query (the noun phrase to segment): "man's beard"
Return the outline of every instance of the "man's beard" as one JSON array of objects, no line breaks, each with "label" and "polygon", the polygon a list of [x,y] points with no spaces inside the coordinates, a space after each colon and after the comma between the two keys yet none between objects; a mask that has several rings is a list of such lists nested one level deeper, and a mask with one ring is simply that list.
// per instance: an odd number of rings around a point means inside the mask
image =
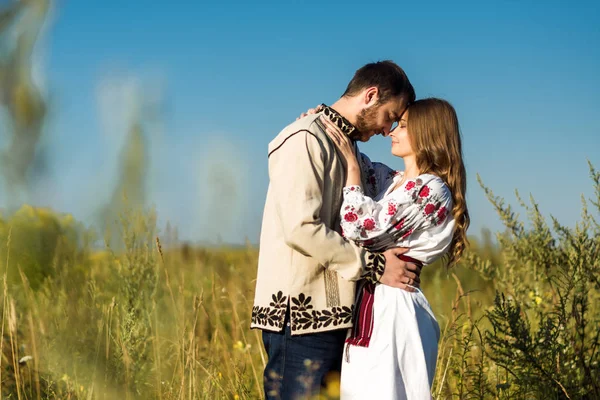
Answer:
[{"label": "man's beard", "polygon": [[350,136],[352,140],[359,140],[364,141],[368,140],[371,136],[371,132],[377,129],[376,127],[377,123],[377,112],[380,106],[376,105],[369,108],[364,109],[357,115],[356,120],[355,126],[358,131]]}]

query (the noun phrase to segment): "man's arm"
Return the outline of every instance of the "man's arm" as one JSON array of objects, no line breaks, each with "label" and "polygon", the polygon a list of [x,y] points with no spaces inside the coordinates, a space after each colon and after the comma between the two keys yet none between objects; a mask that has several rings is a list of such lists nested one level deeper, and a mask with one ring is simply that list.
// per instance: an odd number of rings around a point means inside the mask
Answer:
[{"label": "man's arm", "polygon": [[[277,212],[280,218],[282,231],[286,244],[295,250],[307,256],[313,257],[319,264],[337,271],[342,278],[349,280],[368,279],[375,283],[380,282],[385,271],[384,283],[391,286],[405,288],[410,276],[413,280],[418,277],[417,267],[413,264],[408,264],[398,259],[395,255],[404,252],[397,250],[389,250],[384,253],[371,253],[346,240],[334,230],[326,226],[319,217],[322,205],[325,172],[326,168],[326,153],[323,145],[317,137],[309,131],[301,130],[291,136],[281,145],[269,154],[269,173],[271,186],[275,199]],[[410,270],[417,270],[416,274]],[[337,213],[338,209],[331,212]]]},{"label": "man's arm", "polygon": [[[334,269],[346,280],[356,280],[366,274],[379,281],[384,268],[375,268],[376,261],[369,260],[365,251],[342,237],[335,231],[324,224],[320,217],[322,204],[326,163],[326,151],[321,142],[314,134],[307,130],[302,130],[292,135],[269,155],[269,176],[283,235],[287,245],[299,252],[314,259],[326,268]],[[337,209],[331,211],[337,213]]]}]

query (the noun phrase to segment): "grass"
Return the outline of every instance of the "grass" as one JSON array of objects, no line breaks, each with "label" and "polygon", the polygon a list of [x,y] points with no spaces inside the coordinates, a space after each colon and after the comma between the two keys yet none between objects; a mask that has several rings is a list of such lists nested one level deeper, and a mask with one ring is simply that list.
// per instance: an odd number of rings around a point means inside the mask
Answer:
[{"label": "grass", "polygon": [[[262,373],[266,361],[259,331],[249,329],[258,252],[256,248],[192,248],[156,231],[154,213],[128,210],[119,221],[119,233],[105,242],[119,245],[96,248],[97,238],[73,218],[26,206],[8,218],[0,219],[0,276],[2,280],[2,307],[0,379],[2,399],[252,399],[262,397]],[[547,399],[593,398],[598,391],[600,342],[597,327],[600,322],[598,273],[599,228],[585,206],[581,222],[574,228],[564,228],[555,222],[552,229],[544,223],[534,205],[530,207],[532,228],[528,229],[489,190],[487,194],[510,230],[499,235],[499,246],[493,245],[489,236],[474,242],[462,265],[448,272],[440,264],[425,268],[422,278],[424,291],[442,328],[437,373],[432,391],[436,398]],[[334,382],[321,398],[336,399],[340,390]],[[598,194],[600,175],[591,169]]]},{"label": "grass", "polygon": [[[85,231],[73,221],[45,210],[25,207],[3,224],[5,244],[2,249],[3,308],[2,331],[2,395],[6,398],[33,399],[43,398],[128,399],[147,398],[170,399],[228,398],[255,399],[262,394],[262,374],[266,360],[259,331],[249,329],[258,251],[252,247],[242,248],[198,249],[176,245],[164,248],[152,228],[153,217],[131,214],[123,222],[123,248],[96,250],[70,243],[66,237],[85,237]],[[437,315],[452,315],[453,298],[457,280],[448,278],[440,267],[425,272],[425,291],[433,293],[432,303]],[[35,227],[41,230],[36,235],[56,244],[51,257],[46,253],[40,260],[52,259],[51,264],[42,269],[26,250],[36,248]],[[15,238],[31,241],[29,245],[15,246]],[[30,279],[23,267],[33,271]],[[29,356],[30,360],[19,364],[20,359]],[[60,227],[54,230],[43,230],[47,226]]]}]

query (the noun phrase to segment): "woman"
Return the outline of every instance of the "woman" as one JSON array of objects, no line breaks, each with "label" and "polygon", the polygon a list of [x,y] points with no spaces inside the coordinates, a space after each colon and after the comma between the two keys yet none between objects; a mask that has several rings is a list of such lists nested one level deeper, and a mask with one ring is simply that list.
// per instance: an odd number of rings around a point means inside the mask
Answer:
[{"label": "woman", "polygon": [[[340,216],[344,236],[362,246],[379,251],[395,246],[411,248],[405,255],[412,261],[426,265],[445,255],[449,268],[459,260],[467,243],[466,232],[470,221],[465,200],[466,174],[463,162],[458,120],[454,108],[444,100],[431,98],[417,101],[410,106],[390,135],[392,142],[391,152],[404,160],[405,170],[397,172],[380,163],[374,163],[367,166],[374,174],[380,193],[374,198],[367,197],[361,185],[360,167],[352,141],[326,118],[322,117],[327,132],[347,162],[347,179],[343,192],[343,203]],[[362,282],[358,288],[355,323],[346,342],[341,381],[342,399],[429,399],[435,372],[439,334],[439,326],[423,293],[418,288],[411,292],[382,285],[372,286]]]}]

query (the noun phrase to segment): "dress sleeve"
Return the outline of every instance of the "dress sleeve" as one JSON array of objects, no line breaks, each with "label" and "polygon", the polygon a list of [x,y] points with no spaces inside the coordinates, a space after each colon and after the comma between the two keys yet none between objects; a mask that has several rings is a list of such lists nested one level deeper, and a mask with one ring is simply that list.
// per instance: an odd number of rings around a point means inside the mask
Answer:
[{"label": "dress sleeve", "polygon": [[396,243],[400,243],[412,235],[429,228],[444,223],[452,206],[451,194],[448,188],[440,178],[431,176],[431,178],[420,177],[414,180],[410,180],[380,201],[376,201],[365,195],[363,189],[359,186],[348,186],[343,189],[343,203],[341,209],[341,223],[343,231],[345,237],[366,245],[374,239],[393,236]]}]

